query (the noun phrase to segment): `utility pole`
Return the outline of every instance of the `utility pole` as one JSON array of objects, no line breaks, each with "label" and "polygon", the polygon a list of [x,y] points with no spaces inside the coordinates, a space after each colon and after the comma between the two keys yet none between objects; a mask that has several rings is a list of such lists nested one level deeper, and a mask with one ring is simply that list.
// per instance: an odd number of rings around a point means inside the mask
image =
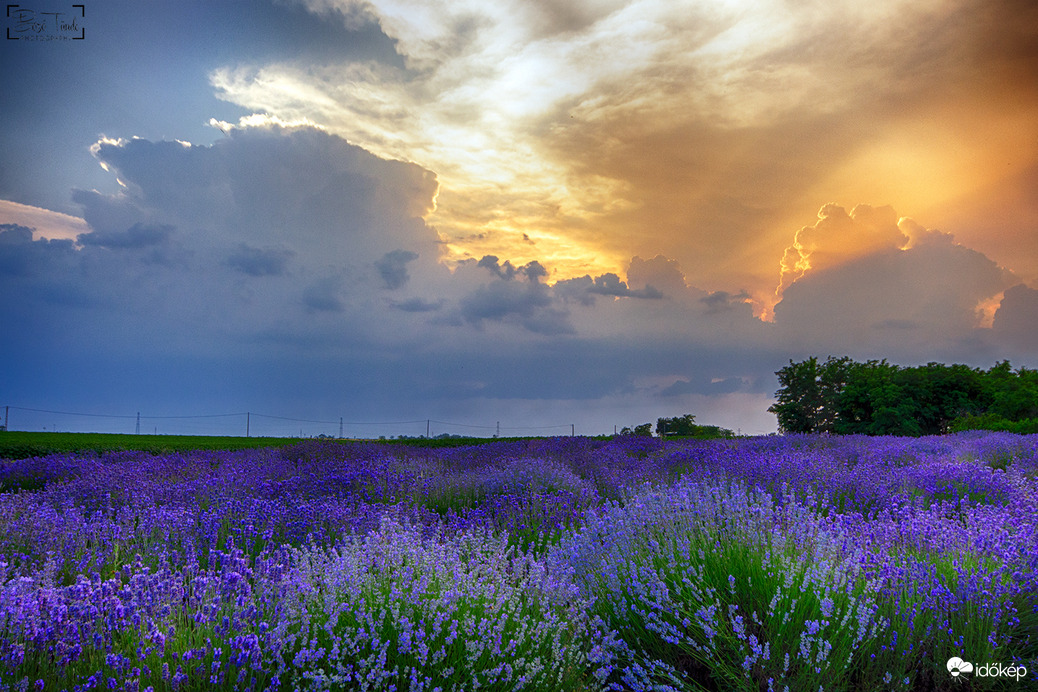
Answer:
[{"label": "utility pole", "polygon": [[5,406],[4,428],[5,432],[10,430],[9,423],[9,406]]},{"label": "utility pole", "polygon": [[138,412],[137,411],[135,435],[140,435],[140,412]]},{"label": "utility pole", "polygon": [[496,438],[500,437],[500,421],[497,421],[496,428],[495,438]]},{"label": "utility pole", "polygon": [[571,436],[575,436],[575,424],[571,424]]},{"label": "utility pole", "polygon": [[339,438],[342,439],[343,437],[343,419],[344,418],[340,417]]},{"label": "utility pole", "polygon": [[247,426],[246,437],[250,437],[250,420],[251,416],[250,412],[247,412]]}]

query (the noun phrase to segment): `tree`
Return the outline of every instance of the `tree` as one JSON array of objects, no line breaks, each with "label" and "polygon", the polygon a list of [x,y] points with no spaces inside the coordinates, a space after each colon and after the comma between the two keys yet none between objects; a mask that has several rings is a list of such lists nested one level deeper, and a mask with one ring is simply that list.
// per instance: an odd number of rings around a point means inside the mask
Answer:
[{"label": "tree", "polygon": [[691,436],[695,434],[697,427],[694,422],[695,418],[692,414],[686,414],[680,417],[670,418],[659,418],[656,427],[656,434],[661,437],[670,436]]},{"label": "tree", "polygon": [[913,403],[905,398],[900,387],[892,378],[898,367],[881,360],[855,364],[848,369],[848,375],[834,402],[833,422],[829,431],[841,434],[913,434],[907,430],[885,433],[885,429],[897,427],[902,419],[913,420]]},{"label": "tree", "polygon": [[845,386],[855,363],[848,357],[836,358],[830,355],[822,365],[815,356],[799,363],[790,360],[789,365],[776,372],[782,388],[776,392],[777,403],[767,409],[777,415],[780,430],[785,433],[834,432],[837,416],[838,398]]},{"label": "tree", "polygon": [[989,390],[991,401],[990,412],[1000,417],[1013,421],[1038,418],[1038,371],[1022,368],[1013,374],[1008,361],[1003,361],[987,372],[990,385]]}]

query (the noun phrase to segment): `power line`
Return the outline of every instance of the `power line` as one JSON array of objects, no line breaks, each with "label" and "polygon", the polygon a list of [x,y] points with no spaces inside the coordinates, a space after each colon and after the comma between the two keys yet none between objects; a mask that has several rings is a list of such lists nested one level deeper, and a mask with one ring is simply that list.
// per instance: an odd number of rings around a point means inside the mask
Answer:
[{"label": "power line", "polygon": [[6,408],[17,410],[60,415],[68,415],[94,417],[107,418],[131,419],[136,417],[132,415],[93,414],[91,413],[81,413],[57,411],[12,406]]},{"label": "power line", "polygon": [[133,419],[137,418],[158,420],[165,419],[195,419],[245,416],[246,412],[236,413],[192,415],[172,416],[147,416],[138,414],[134,415],[104,414],[77,412],[57,411],[14,406],[7,406],[8,409],[49,414],[121,419]]},{"label": "power line", "polygon": [[238,413],[216,414],[180,416],[141,416],[141,418],[150,419],[166,419],[170,420],[177,419],[196,419],[213,418],[234,417],[247,416],[248,412],[242,412]]},{"label": "power line", "polygon": [[426,422],[427,419],[407,421],[369,422],[350,422],[341,420],[335,421],[295,418],[253,413],[250,415],[264,418],[297,422],[301,422],[323,424],[333,424],[340,423],[346,425],[397,425],[416,424]]},{"label": "power line", "polygon": [[[143,415],[139,413],[128,415],[62,411],[15,406],[5,406],[5,426],[10,429],[8,418],[11,410],[55,415],[136,421],[135,430],[139,434],[141,420],[157,421],[168,420],[194,420],[245,417],[249,419],[253,417],[297,423],[306,423],[322,425],[334,425],[338,423],[341,438],[345,426],[384,426],[415,425],[426,423],[427,435],[432,422],[438,425],[479,430],[494,430],[498,435],[501,430],[514,431],[548,430],[569,427],[573,430],[572,424],[563,424],[536,426],[501,426],[499,422],[495,425],[486,425],[445,421],[430,418],[415,420],[377,421],[346,421],[341,417],[337,420],[312,419],[246,412],[184,415]],[[249,425],[247,421],[247,435]]]}]

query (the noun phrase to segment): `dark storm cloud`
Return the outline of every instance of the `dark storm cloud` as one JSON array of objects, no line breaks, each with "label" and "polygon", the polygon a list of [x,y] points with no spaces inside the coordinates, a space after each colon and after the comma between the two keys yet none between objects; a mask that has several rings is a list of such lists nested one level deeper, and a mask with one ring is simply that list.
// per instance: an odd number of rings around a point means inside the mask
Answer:
[{"label": "dark storm cloud", "polygon": [[169,225],[155,225],[136,223],[124,231],[120,232],[103,232],[97,231],[79,235],[76,240],[82,245],[89,245],[112,249],[139,250],[164,245],[168,243],[174,228]]},{"label": "dark storm cloud", "polygon": [[478,262],[477,266],[487,270],[501,279],[510,280],[520,277],[524,277],[530,281],[535,282],[547,275],[546,269],[538,262],[534,261],[522,266],[513,266],[509,259],[499,264],[499,258],[492,255],[483,256]]},{"label": "dark storm cloud", "polygon": [[57,261],[69,261],[73,256],[74,251],[72,242],[68,240],[33,240],[33,229],[15,224],[0,224],[0,275],[15,277],[28,277],[48,273]]},{"label": "dark storm cloud", "polygon": [[[262,120],[251,126],[234,126],[212,147],[134,139],[101,141],[93,151],[123,185],[117,194],[78,190],[73,193],[92,231],[78,235],[78,246],[71,241],[33,240],[30,228],[11,228],[0,234],[1,293],[11,300],[0,308],[0,322],[23,325],[17,335],[6,334],[6,348],[53,333],[57,326],[82,349],[182,348],[216,358],[237,344],[258,343],[266,333],[279,333],[278,352],[374,339],[405,329],[369,307],[375,287],[370,280],[372,263],[399,247],[436,248],[436,235],[419,217],[431,204],[437,186],[433,175],[414,165],[380,159],[314,127],[290,127]],[[275,280],[242,281],[242,276]]]},{"label": "dark storm cloud", "polygon": [[733,294],[725,291],[715,291],[704,297],[699,299],[701,303],[707,306],[708,312],[715,313],[729,310],[737,306],[745,305],[751,296],[745,291]]},{"label": "dark storm cloud", "polygon": [[405,285],[409,278],[407,270],[407,264],[419,258],[417,253],[398,249],[387,253],[375,263],[375,267],[382,279],[387,289],[397,289]]},{"label": "dark storm cloud", "polygon": [[606,296],[657,299],[662,298],[663,294],[653,286],[649,285],[644,288],[635,290],[630,289],[625,282],[621,281],[618,275],[613,273],[607,273],[595,278],[589,292],[594,294]]},{"label": "dark storm cloud", "polygon": [[241,242],[238,247],[225,261],[226,265],[250,276],[281,276],[286,272],[289,261],[295,253],[286,247],[255,248]]},{"label": "dark storm cloud", "polygon": [[437,239],[418,218],[430,208],[437,186],[434,174],[412,164],[380,159],[334,135],[313,127],[291,127],[263,120],[253,127],[226,126],[227,136],[210,146],[193,146],[176,142],[153,142],[141,139],[100,141],[94,148],[98,160],[116,171],[127,187],[121,195],[100,196],[82,192],[78,196],[90,216],[124,218],[135,209],[152,222],[176,219],[178,229],[194,231],[208,241],[246,242],[253,246],[291,244],[302,256],[347,254],[372,261],[401,246],[432,246]]},{"label": "dark storm cloud", "polygon": [[337,277],[326,277],[313,282],[304,288],[302,295],[303,302],[308,310],[320,312],[343,312],[344,306],[341,295],[342,280]]},{"label": "dark storm cloud", "polygon": [[443,307],[444,301],[430,302],[418,297],[392,303],[393,307],[404,312],[420,313],[425,312],[434,312],[439,310]]},{"label": "dark storm cloud", "polygon": [[[548,273],[537,260],[517,267],[507,260],[500,262],[497,256],[485,256],[478,261],[470,260],[461,263],[455,275],[456,283],[453,291],[464,291],[458,300],[456,319],[478,328],[489,322],[517,325],[530,332],[549,336],[573,333],[574,329],[565,310],[557,306],[553,287],[540,282]],[[492,277],[488,283],[485,279],[486,272]],[[459,323],[446,317],[447,323]]]},{"label": "dark storm cloud", "polygon": [[614,273],[607,273],[593,278],[588,275],[578,278],[560,281],[555,284],[555,294],[565,300],[574,300],[583,305],[592,305],[596,295],[618,298],[660,299],[664,296],[659,290],[650,285],[637,289],[632,289]]},{"label": "dark storm cloud", "polygon": [[553,302],[550,290],[547,286],[537,283],[513,281],[508,279],[499,279],[480,287],[460,300],[461,314],[465,321],[477,327],[485,321],[515,321],[530,331],[548,334],[572,333],[572,328],[566,321],[564,313],[551,307]]}]

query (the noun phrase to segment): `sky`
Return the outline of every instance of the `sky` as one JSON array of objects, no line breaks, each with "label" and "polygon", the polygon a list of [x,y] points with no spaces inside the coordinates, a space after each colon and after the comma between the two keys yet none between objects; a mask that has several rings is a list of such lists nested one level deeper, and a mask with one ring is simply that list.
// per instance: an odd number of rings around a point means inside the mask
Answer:
[{"label": "sky", "polygon": [[735,0],[319,0],[148,2],[31,0],[0,19],[0,400],[16,429],[285,434],[343,434],[598,434],[682,414],[751,435],[774,431],[775,372],[793,360],[840,355],[912,365],[935,362],[1038,368],[1038,6],[1028,0],[739,1]]}]

